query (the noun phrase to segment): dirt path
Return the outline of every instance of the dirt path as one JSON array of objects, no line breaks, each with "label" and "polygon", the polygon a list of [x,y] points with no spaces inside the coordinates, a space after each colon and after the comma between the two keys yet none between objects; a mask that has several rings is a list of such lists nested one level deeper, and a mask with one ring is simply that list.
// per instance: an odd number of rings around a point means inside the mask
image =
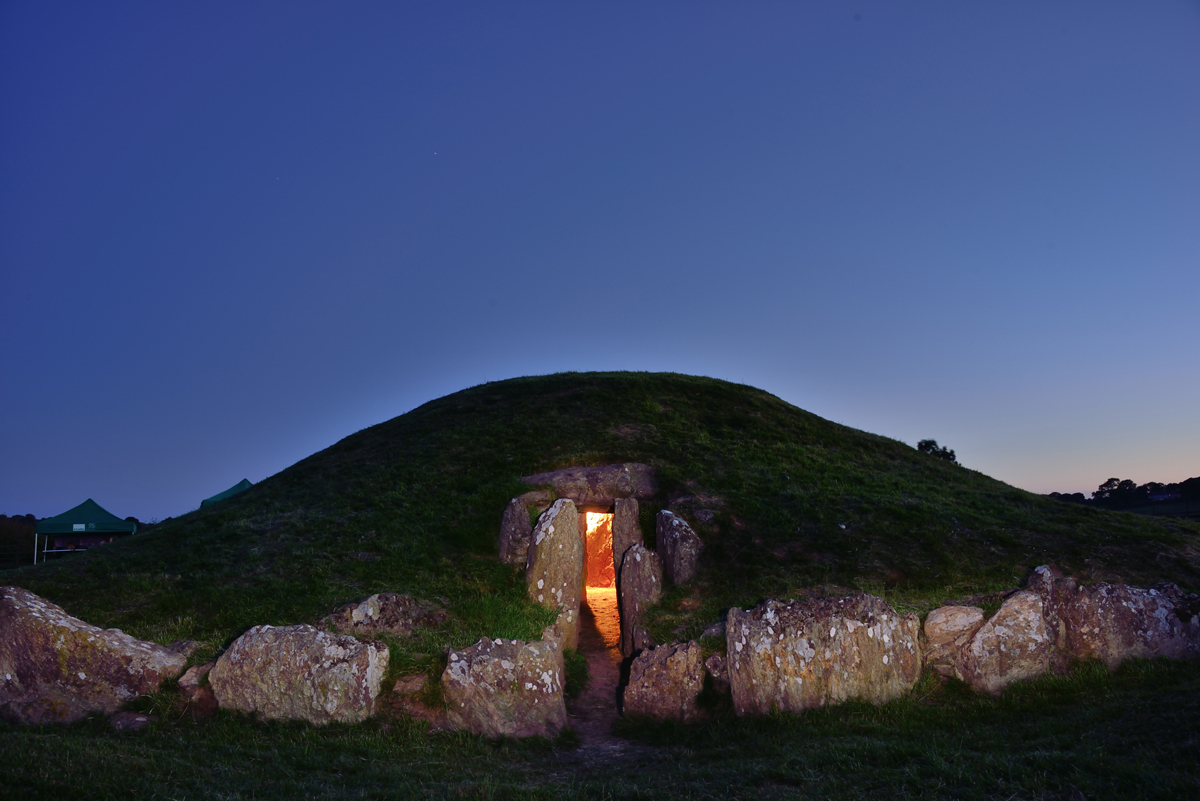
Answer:
[{"label": "dirt path", "polygon": [[587,660],[589,672],[589,684],[580,696],[567,702],[569,723],[579,737],[583,748],[610,751],[615,755],[629,747],[626,743],[611,734],[612,727],[618,717],[617,704],[617,690],[620,676],[621,656],[617,647],[619,638],[619,620],[615,588],[587,587],[587,603],[581,605],[579,651]]}]

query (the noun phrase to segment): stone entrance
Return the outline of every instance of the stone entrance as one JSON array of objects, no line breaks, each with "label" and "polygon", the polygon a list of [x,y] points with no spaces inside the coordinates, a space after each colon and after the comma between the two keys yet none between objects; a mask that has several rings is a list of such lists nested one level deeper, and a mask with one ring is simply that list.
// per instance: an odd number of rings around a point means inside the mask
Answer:
[{"label": "stone entrance", "polygon": [[[643,464],[629,463],[589,468],[571,468],[521,479],[527,484],[538,488],[512,499],[502,518],[499,555],[507,564],[525,568],[529,597],[547,608],[557,609],[563,648],[576,649],[588,662],[589,682],[583,694],[567,702],[568,715],[585,744],[612,744],[611,728],[620,712],[622,692],[621,678],[634,655],[654,645],[640,624],[646,609],[662,597],[663,561],[656,552],[645,548],[639,518],[639,500],[646,502],[656,496],[657,485],[653,468]],[[670,512],[661,512],[658,526],[670,540],[671,553],[681,566],[673,575],[685,582],[699,548],[686,524],[667,525],[675,521]]]}]

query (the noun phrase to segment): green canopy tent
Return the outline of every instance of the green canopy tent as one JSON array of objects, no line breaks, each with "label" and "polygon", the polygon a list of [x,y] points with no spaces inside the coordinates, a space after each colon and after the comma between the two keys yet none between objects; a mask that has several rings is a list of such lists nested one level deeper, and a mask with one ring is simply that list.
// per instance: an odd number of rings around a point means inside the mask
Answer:
[{"label": "green canopy tent", "polygon": [[242,481],[230,488],[209,498],[202,500],[200,504],[202,508],[206,506],[223,500],[227,498],[240,493],[252,487],[252,483],[247,479],[243,479]]},{"label": "green canopy tent", "polygon": [[81,504],[59,515],[39,521],[36,526],[35,557],[37,553],[37,544],[45,537],[42,553],[43,562],[46,554],[72,552],[111,542],[115,537],[131,535],[137,531],[136,522],[123,520],[104,509],[90,498]]}]

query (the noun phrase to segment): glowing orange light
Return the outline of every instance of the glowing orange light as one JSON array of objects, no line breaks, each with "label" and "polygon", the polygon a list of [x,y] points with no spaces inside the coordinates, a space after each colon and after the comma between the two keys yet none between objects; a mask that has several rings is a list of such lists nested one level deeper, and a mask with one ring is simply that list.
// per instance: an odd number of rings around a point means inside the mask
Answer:
[{"label": "glowing orange light", "polygon": [[586,533],[585,537],[587,566],[587,587],[615,587],[615,575],[612,551],[612,513],[586,512]]}]

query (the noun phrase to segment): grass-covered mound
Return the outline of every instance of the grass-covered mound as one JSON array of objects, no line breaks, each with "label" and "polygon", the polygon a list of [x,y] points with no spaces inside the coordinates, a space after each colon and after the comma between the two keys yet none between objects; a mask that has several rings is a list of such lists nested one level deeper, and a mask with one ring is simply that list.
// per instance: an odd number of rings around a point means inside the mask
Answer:
[{"label": "grass-covered mound", "polygon": [[[32,589],[86,620],[164,643],[185,637],[205,641],[202,660],[253,624],[312,622],[341,604],[385,589],[438,600],[453,613],[447,624],[392,646],[392,675],[422,666],[435,675],[443,647],[468,645],[480,636],[534,637],[551,616],[526,600],[521,571],[500,565],[495,548],[501,513],[509,498],[526,489],[518,477],[569,465],[643,461],[659,467],[663,497],[643,506],[643,530],[652,540],[654,512],[671,502],[684,513],[715,509],[713,523],[696,525],[706,545],[697,581],[667,594],[652,623],[658,637],[693,637],[731,605],[749,606],[764,598],[857,587],[884,594],[897,606],[920,611],[940,602],[1014,585],[1035,565],[1051,561],[1078,575],[1147,584],[1170,579],[1193,591],[1200,585],[1200,526],[1060,504],[918,452],[905,444],[830,423],[754,388],[678,375],[614,373],[516,379],[471,388],[354,435],[219,505],[182,516],[126,540],[51,564],[4,572],[0,581]],[[1097,662],[1011,688],[998,699],[926,675],[912,695],[879,707],[854,704],[792,716],[736,720],[718,700],[714,717],[698,727],[621,721],[621,753],[574,749],[570,731],[554,742],[488,741],[460,734],[428,735],[422,722],[386,716],[355,727],[263,723],[230,713],[195,722],[182,711],[171,686],[135,704],[161,718],[147,733],[115,734],[98,718],[73,725],[19,728],[0,722],[0,786],[28,798],[123,797],[393,798],[403,796],[506,798],[782,798],[805,797],[1060,798],[1079,788],[1088,797],[1194,797],[1200,789],[1196,733],[1200,664],[1133,661],[1112,675]]]},{"label": "grass-covered mound", "polygon": [[311,622],[340,605],[378,591],[406,592],[446,602],[454,615],[447,626],[392,649],[399,670],[432,658],[447,644],[465,645],[480,636],[535,637],[549,615],[525,601],[521,572],[499,564],[495,548],[502,510],[509,498],[526,489],[518,477],[570,465],[642,461],[659,468],[662,498],[643,506],[643,529],[652,540],[654,512],[672,502],[686,513],[700,507],[716,511],[712,524],[696,524],[705,544],[700,578],[690,588],[670,592],[658,611],[653,627],[660,636],[694,636],[727,608],[828,586],[866,588],[910,610],[1014,585],[1037,564],[1052,562],[1077,575],[1146,584],[1169,579],[1193,591],[1200,586],[1200,525],[1151,519],[1064,504],[1025,492],[976,472],[920,453],[903,443],[826,421],[753,387],[673,374],[589,373],[515,379],[482,385],[439,399],[347,438],[220,504],[181,516],[122,542],[54,563],[5,573],[4,581],[32,589],[88,621],[163,642],[190,637],[219,648],[253,624]]}]

